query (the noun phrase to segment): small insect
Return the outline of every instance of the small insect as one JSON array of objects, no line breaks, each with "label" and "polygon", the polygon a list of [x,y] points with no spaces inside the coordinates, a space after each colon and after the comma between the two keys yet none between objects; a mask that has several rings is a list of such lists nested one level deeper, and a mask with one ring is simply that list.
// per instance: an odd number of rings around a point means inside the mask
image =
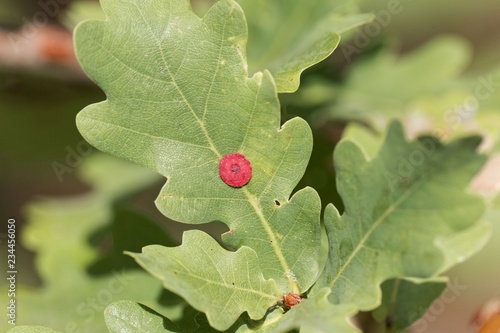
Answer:
[{"label": "small insect", "polygon": [[283,303],[286,308],[289,309],[298,304],[302,301],[303,297],[297,294],[288,293],[283,296]]},{"label": "small insect", "polygon": [[224,182],[230,186],[235,187],[241,187],[247,184],[250,180],[252,176],[252,167],[250,161],[243,155],[239,153],[226,154],[228,155],[223,156],[219,164],[219,174],[221,178]]}]

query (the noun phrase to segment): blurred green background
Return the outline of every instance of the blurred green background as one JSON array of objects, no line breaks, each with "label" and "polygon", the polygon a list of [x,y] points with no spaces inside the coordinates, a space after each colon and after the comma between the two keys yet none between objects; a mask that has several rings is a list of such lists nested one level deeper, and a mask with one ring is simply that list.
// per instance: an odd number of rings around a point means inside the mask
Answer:
[{"label": "blurred green background", "polygon": [[[68,5],[42,8],[38,0],[0,0],[0,210],[2,214],[2,228],[9,217],[15,217],[21,230],[24,222],[23,205],[41,196],[48,197],[70,196],[87,191],[88,187],[77,179],[75,170],[81,162],[78,150],[91,150],[79,134],[75,126],[75,116],[85,105],[105,99],[104,95],[79,69],[68,49],[72,47],[69,31],[80,18],[97,15],[75,1],[62,1]],[[468,69],[469,74],[482,73],[500,65],[500,0],[459,1],[403,0],[399,2],[401,12],[392,16],[380,34],[372,39],[362,52],[367,53],[386,44],[403,53],[409,52],[434,37],[444,34],[460,35],[470,42],[474,50],[473,62]],[[467,288],[451,303],[426,317],[425,332],[474,332],[469,321],[475,310],[487,300],[500,295],[500,211],[490,212],[494,227],[493,239],[480,254],[448,273],[451,278]],[[17,247],[20,268],[19,283],[40,284],[35,272],[31,268],[34,254]],[[153,202],[161,182],[131,201],[138,208],[160,221],[166,221],[156,211]],[[388,8],[394,0],[359,0],[360,10],[378,12]],[[338,49],[329,61],[340,71],[351,65]],[[25,31],[25,38],[19,39],[14,36],[24,36],[18,31],[25,24],[37,20],[41,22],[36,32]],[[45,22],[39,11],[50,12]],[[197,3],[201,9],[207,3]]]}]

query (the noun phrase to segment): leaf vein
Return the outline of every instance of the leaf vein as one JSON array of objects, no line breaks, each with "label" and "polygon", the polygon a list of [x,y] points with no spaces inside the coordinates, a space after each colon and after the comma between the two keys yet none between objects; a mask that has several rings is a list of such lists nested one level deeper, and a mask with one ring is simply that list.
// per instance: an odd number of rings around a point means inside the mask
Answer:
[{"label": "leaf vein", "polygon": [[423,177],[411,187],[404,193],[382,213],[367,231],[345,262],[341,266],[339,270],[332,280],[330,281],[329,286],[331,289],[342,275],[345,270],[350,264],[357,254],[364,246],[364,245],[372,234],[378,227],[381,223],[385,221],[388,216],[393,212],[404,202],[413,194],[418,190],[427,179],[426,177]]}]

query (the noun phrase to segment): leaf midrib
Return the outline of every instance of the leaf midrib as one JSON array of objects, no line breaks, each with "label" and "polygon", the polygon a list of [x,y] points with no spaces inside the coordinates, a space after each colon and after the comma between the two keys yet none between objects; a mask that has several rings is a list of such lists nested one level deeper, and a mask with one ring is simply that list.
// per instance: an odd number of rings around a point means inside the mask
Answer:
[{"label": "leaf midrib", "polygon": [[259,218],[264,229],[267,233],[272,245],[272,247],[282,267],[287,278],[288,282],[290,286],[290,292],[297,294],[300,293],[299,287],[293,276],[285,273],[292,271],[291,270],[285,257],[278,244],[279,243],[273,231],[260,206],[261,200],[257,197],[252,194],[245,188],[242,188],[251,205],[254,210]]},{"label": "leaf midrib", "polygon": [[372,225],[367,231],[364,237],[360,241],[356,247],[351,254],[338,271],[337,273],[328,285],[332,289],[338,279],[340,279],[345,271],[357,254],[365,245],[365,244],[378,227],[385,221],[387,217],[391,214],[404,202],[420,188],[424,182],[425,182],[429,179],[423,174],[421,179],[420,179],[411,187],[383,212],[383,213]]},{"label": "leaf midrib", "polygon": [[[221,158],[222,156],[215,146],[206,128],[204,123],[196,113],[185,95],[175,79],[175,78],[171,71],[162,48],[160,42],[154,33],[146,18],[138,5],[134,2],[133,4],[137,9],[141,16],[143,22],[150,32],[160,53],[164,67],[170,78],[173,85],[193,116],[197,122],[205,137],[209,145],[211,150],[215,153],[218,158]],[[217,69],[214,74],[215,76],[219,68],[217,65]],[[224,20],[224,26],[226,23]],[[204,114],[206,111],[204,109]]]},{"label": "leaf midrib", "polygon": [[[176,272],[176,275],[184,275],[184,276],[200,280],[207,283],[195,289],[195,290],[204,288],[207,285],[216,285],[222,287],[226,289],[237,290],[247,293],[255,294],[267,299],[275,299],[275,296],[271,295],[267,293],[260,292],[259,290],[240,287],[235,285],[225,283],[209,279],[205,276],[196,275],[187,267],[180,261],[170,256],[169,258],[179,265],[184,268],[185,272],[179,271]],[[162,281],[166,281],[165,275],[149,270],[148,267],[144,267],[158,279]],[[140,259],[142,255],[140,254],[130,253],[130,254],[139,258]],[[222,281],[225,281],[220,271],[217,270]],[[247,273],[249,272],[247,269]]]},{"label": "leaf midrib", "polygon": [[[210,146],[210,148],[220,159],[223,155],[218,151],[205,127],[204,122],[196,114],[194,110],[174,78],[167,63],[164,52],[161,47],[161,44],[154,34],[138,5],[134,3],[135,6],[140,13],[143,21],[149,30],[155,41],[162,58],[163,63],[169,76],[171,79],[174,86],[188,107],[189,110],[195,118],[204,134]],[[278,243],[269,222],[266,218],[260,206],[260,200],[249,192],[247,188],[242,188],[245,194],[252,207],[256,213],[269,238],[272,242],[272,246],[279,261],[285,273],[291,270],[286,259],[278,245]],[[293,277],[288,277],[289,284],[292,292],[299,293],[299,289],[297,284],[293,279]],[[217,68],[214,74],[214,78],[216,77],[219,66],[217,65]],[[220,52],[217,64],[219,64],[220,60]],[[222,48],[222,39],[220,47]],[[211,87],[209,87],[209,92],[211,91]],[[207,110],[204,110],[204,116]],[[220,35],[224,37],[224,33]],[[205,102],[205,107],[208,105]],[[224,27],[226,23],[224,20]]]}]

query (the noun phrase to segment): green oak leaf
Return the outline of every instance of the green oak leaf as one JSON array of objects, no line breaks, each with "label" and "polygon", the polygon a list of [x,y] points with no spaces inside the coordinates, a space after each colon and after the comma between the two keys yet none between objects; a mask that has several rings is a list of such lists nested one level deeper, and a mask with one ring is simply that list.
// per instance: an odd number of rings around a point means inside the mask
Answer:
[{"label": "green oak leaf", "polygon": [[[436,300],[445,289],[448,283],[447,279],[443,277],[438,276],[425,279],[394,279],[386,281],[382,284],[382,303],[374,312],[374,318],[380,322],[385,322],[392,330],[399,331],[408,327],[425,314],[432,302]],[[483,218],[481,221],[466,229],[443,241],[439,241],[435,244],[443,250],[444,260],[444,264],[438,272],[440,274],[462,262],[478,252],[483,248],[489,239],[491,234],[491,223],[489,223]]]},{"label": "green oak leaf", "polygon": [[327,287],[308,299],[303,300],[300,304],[300,306],[296,306],[286,313],[272,332],[274,333],[287,332],[294,328],[299,329],[301,333],[328,333],[333,332],[352,333],[361,332],[348,323],[347,319],[355,314],[356,309],[350,305],[335,305],[329,302],[327,298],[330,292]]},{"label": "green oak leaf", "polygon": [[381,304],[373,313],[373,317],[378,321],[385,324],[386,328],[391,332],[399,332],[407,328],[424,315],[430,306],[441,294],[445,290],[447,283],[446,278],[437,278],[433,279],[426,279],[422,281],[415,279],[393,279],[385,281],[381,286],[382,292],[382,299]]},{"label": "green oak leaf", "polygon": [[[500,78],[500,66],[473,76],[469,75],[461,77],[459,89],[452,84],[444,96],[432,98],[423,98],[413,103],[413,112],[409,112],[404,121],[407,128],[414,131],[432,131],[444,139],[448,140],[472,133],[478,133],[484,138],[479,151],[491,154],[500,152],[500,131],[498,125],[500,121],[500,99],[497,92]],[[420,123],[420,126],[412,126],[412,123]]]},{"label": "green oak leaf", "polygon": [[[461,263],[481,250],[489,239],[491,234],[491,224],[488,220],[486,213],[481,220],[468,228],[456,233],[451,237],[444,239],[437,240],[435,245],[443,249],[444,261],[439,273],[443,273],[456,265]],[[346,128],[343,134],[343,138],[348,138],[358,143],[363,149],[370,159],[374,159],[379,152],[381,147],[384,143],[386,132],[380,133],[369,129],[356,123],[351,123]],[[472,182],[470,185],[473,186]]]},{"label": "green oak leaf", "polygon": [[357,120],[381,132],[392,119],[396,118],[403,122],[410,136],[414,137],[423,133],[431,133],[446,141],[471,133],[480,133],[485,139],[480,147],[482,152],[500,152],[500,131],[497,126],[500,121],[500,99],[496,93],[500,76],[500,68],[495,68],[473,76],[463,74],[469,64],[472,52],[469,43],[457,37],[439,37],[411,52],[403,55],[398,55],[388,50],[383,50],[373,56],[367,56],[354,63],[346,80],[341,85],[319,80],[306,80],[297,96],[291,96],[286,100],[290,105],[316,109],[311,118],[320,123],[330,119],[339,120]]},{"label": "green oak leaf", "polygon": [[327,298],[330,290],[326,288],[313,296],[302,300],[299,305],[294,306],[291,310],[285,312],[280,308],[268,313],[264,318],[258,321],[246,321],[242,318],[230,329],[225,332],[230,333],[273,333],[296,332],[312,333],[328,333],[332,332],[353,333],[360,332],[348,322],[348,318],[355,314],[356,310],[353,306],[348,304],[338,305],[330,303]]},{"label": "green oak leaf", "polygon": [[270,71],[275,79],[278,92],[293,92],[298,90],[301,72],[328,57],[336,48],[340,40],[340,34],[369,22],[374,18],[372,14],[358,14],[352,0],[327,1],[323,0],[238,0],[244,11],[249,27],[248,57],[249,63],[249,72],[252,73],[266,69]]},{"label": "green oak leaf", "polygon": [[[109,305],[105,311],[105,317],[106,323],[110,332],[131,333],[142,332],[153,333],[157,332],[166,333],[214,333],[221,332],[211,327],[205,317],[195,322],[196,327],[184,328],[186,327],[180,327],[161,314],[142,304],[130,301],[118,301]],[[228,333],[233,331],[229,329]]]},{"label": "green oak leaf", "polygon": [[374,130],[356,122],[350,122],[345,128],[342,134],[342,138],[345,139],[347,138],[357,143],[361,147],[363,147],[363,151],[366,153],[368,158],[371,159],[375,158],[379,152],[380,148],[384,142],[387,128],[383,132],[374,131]]},{"label": "green oak leaf", "polygon": [[[312,149],[312,132],[304,120],[295,118],[280,126],[280,109],[273,77],[267,71],[248,77],[245,49],[247,34],[244,14],[238,4],[230,0],[219,0],[201,19],[193,13],[187,0],[150,0],[141,2],[140,7],[135,1],[103,0],[102,5],[107,21],[86,21],[76,29],[75,36],[77,55],[85,71],[105,91],[108,100],[89,106],[77,115],[77,126],[86,140],[99,149],[150,168],[167,177],[167,181],[156,201],[157,206],[164,215],[180,222],[196,224],[219,220],[231,229],[222,238],[231,248],[250,247],[258,254],[261,269],[266,279],[274,279],[282,292],[304,293],[315,281],[320,271],[320,199],[313,189],[305,188],[289,196],[304,172]],[[243,154],[252,164],[253,174],[249,184],[235,189],[222,181],[217,168],[223,155],[236,152]]]},{"label": "green oak leaf", "polygon": [[[97,246],[106,247],[108,251],[102,251],[100,257],[89,266],[88,271],[93,274],[98,275],[115,270],[134,268],[138,268],[136,262],[128,256],[124,255],[123,251],[140,251],[143,246],[151,244],[158,244],[168,246],[174,246],[175,244],[165,233],[163,229],[153,221],[141,214],[129,209],[117,208],[110,226],[107,226],[95,232],[92,238],[96,239]],[[105,245],[110,243],[114,245],[111,247]]]},{"label": "green oak leaf", "polygon": [[[382,304],[374,312],[374,316],[379,322],[383,322],[388,325],[387,329],[401,330],[409,326],[423,315],[428,307],[439,295],[446,288],[447,280],[439,276],[426,279],[393,279],[386,281],[382,284]],[[489,238],[491,233],[491,225],[483,217],[481,221],[447,239],[435,243],[442,248],[445,258],[439,274],[444,272],[467,259],[482,249]],[[385,133],[378,133],[356,123],[351,123],[347,127],[342,136],[352,139],[362,146],[370,159],[375,158],[384,142]]]},{"label": "green oak leaf", "polygon": [[[334,154],[338,188],[345,205],[345,211],[342,217],[332,205],[327,206],[325,213],[325,223],[330,244],[330,255],[325,269],[313,289],[329,287],[332,291],[328,299],[334,303],[352,303],[362,310],[370,310],[378,305],[380,294],[379,285],[385,280],[396,277],[432,278],[448,267],[452,259],[458,260],[455,253],[469,253],[474,246],[464,245],[465,249],[458,251],[459,242],[454,242],[457,236],[469,228],[473,228],[484,212],[484,202],[478,197],[464,191],[468,184],[486,158],[474,152],[480,141],[478,137],[464,138],[444,146],[434,137],[421,137],[412,142],[406,142],[400,123],[393,123],[390,127],[385,141],[376,157],[369,162],[363,151],[349,139],[338,144]],[[448,249],[444,244],[453,244],[450,248],[453,255],[447,253]]]},{"label": "green oak leaf", "polygon": [[[156,279],[141,271],[125,270],[117,265],[113,270],[99,276],[88,274],[87,267],[100,257],[97,249],[90,246],[88,240],[94,232],[107,226],[113,220],[115,212],[112,206],[118,199],[136,192],[159,180],[159,176],[148,170],[124,161],[100,154],[88,156],[83,162],[78,173],[88,178],[93,189],[85,194],[63,199],[50,199],[38,200],[29,204],[25,208],[27,223],[21,236],[22,244],[36,253],[35,265],[43,283],[41,288],[22,284],[17,285],[16,299],[19,305],[16,321],[19,330],[31,330],[24,325],[44,325],[63,332],[73,331],[86,332],[101,332],[106,329],[102,312],[106,306],[114,300],[123,299],[154,302],[162,288]],[[149,220],[134,214],[137,223],[141,224],[145,230],[149,229]],[[3,320],[0,324],[0,331],[7,331],[7,322]],[[99,183],[98,190],[94,188],[94,181]],[[127,177],[113,178],[125,173]]]},{"label": "green oak leaf", "polygon": [[413,101],[430,96],[439,96],[453,88],[457,88],[457,81],[470,60],[470,46],[461,39],[453,37],[443,37],[435,39],[416,50],[400,57],[386,49],[376,55],[362,60],[354,64],[344,85],[336,87],[332,86],[330,95],[334,93],[338,94],[338,98],[335,102],[325,108],[330,117],[345,119],[358,119],[370,123],[376,128],[387,123],[391,117],[400,116],[405,109],[410,109]]},{"label": "green oak leaf", "polygon": [[104,311],[105,321],[110,333],[124,333],[128,332],[133,333],[139,332],[158,333],[173,333],[184,332],[171,321],[157,313],[153,310],[143,305],[130,301],[118,301],[110,304]]},{"label": "green oak leaf", "polygon": [[113,157],[106,154],[93,154],[85,159],[81,166],[76,170],[78,177],[84,182],[92,186],[92,190],[102,196],[104,201],[117,201],[131,195],[160,181],[161,176],[149,170]]},{"label": "green oak leaf", "polygon": [[452,129],[460,135],[464,127],[470,127],[472,122],[459,122],[454,111],[474,94],[474,88],[470,86],[468,80],[463,77],[463,73],[469,63],[472,51],[470,46],[465,40],[455,37],[446,36],[437,38],[408,53],[401,55],[388,48],[373,54],[369,54],[353,62],[345,79],[340,83],[336,83],[316,77],[308,77],[296,95],[285,96],[284,100],[289,106],[313,111],[310,116],[312,121],[320,124],[330,120],[357,120],[381,132],[393,118],[398,118],[413,132],[422,133],[422,129],[429,131],[435,130],[438,125],[444,133]]},{"label": "green oak leaf", "polygon": [[254,251],[247,247],[242,247],[235,252],[230,252],[224,249],[210,236],[199,230],[191,230],[184,233],[182,246],[171,248],[156,245],[146,246],[141,253],[131,254],[142,267],[162,281],[165,287],[179,294],[198,310],[205,313],[212,327],[221,330],[228,329],[238,318],[242,312],[247,311],[251,319],[261,319],[270,307],[281,299],[282,295],[274,280],[265,280],[259,268],[259,259]]}]

